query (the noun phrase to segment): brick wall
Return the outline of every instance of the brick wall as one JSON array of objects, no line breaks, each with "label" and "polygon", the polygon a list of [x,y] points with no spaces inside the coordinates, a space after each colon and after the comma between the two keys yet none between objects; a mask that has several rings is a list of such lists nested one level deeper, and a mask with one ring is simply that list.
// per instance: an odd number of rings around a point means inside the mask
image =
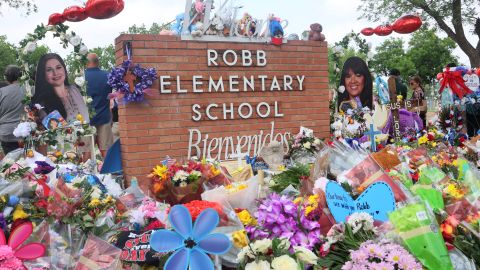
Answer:
[{"label": "brick wall", "polygon": [[[189,128],[196,128],[211,137],[219,137],[258,134],[259,130],[270,131],[271,121],[275,121],[275,131],[297,133],[300,126],[312,128],[318,137],[327,137],[329,132],[328,83],[328,69],[327,42],[290,41],[280,47],[264,44],[242,43],[226,43],[183,41],[176,37],[153,35],[121,35],[115,40],[116,48],[116,61],[118,65],[125,59],[122,48],[124,41],[132,41],[133,49],[133,62],[143,66],[156,68],[159,76],[172,76],[171,84],[172,94],[160,94],[158,79],[153,88],[155,89],[144,104],[129,104],[119,108],[119,122],[124,172],[129,180],[133,176],[137,177],[143,187],[147,187],[146,176],[152,168],[168,155],[179,159],[186,158],[188,152]],[[283,77],[285,75],[297,76],[305,75],[304,91],[251,91],[234,93],[228,92],[228,82],[224,93],[208,93],[207,88],[209,76],[217,80],[221,75],[225,80],[229,75],[250,76],[262,75]],[[204,115],[199,123],[192,120],[192,104],[198,104],[203,107],[216,102],[221,108],[223,103],[233,103],[235,107],[244,102],[255,105],[263,101],[273,105],[276,100],[280,111],[285,116],[278,118],[260,118],[255,113],[251,119],[242,119],[209,121]],[[207,62],[207,49],[217,49],[220,53],[228,49],[236,51],[249,50],[253,52],[260,50],[266,51],[267,66],[262,67],[244,67],[240,64],[233,67],[208,67]],[[192,93],[192,78],[195,74],[204,76],[205,93]],[[187,94],[175,94],[177,74],[181,79],[181,88],[188,90]],[[218,116],[222,116],[221,109],[213,110]],[[258,78],[255,82],[256,89],[261,88]],[[265,84],[270,85],[271,79]]]}]

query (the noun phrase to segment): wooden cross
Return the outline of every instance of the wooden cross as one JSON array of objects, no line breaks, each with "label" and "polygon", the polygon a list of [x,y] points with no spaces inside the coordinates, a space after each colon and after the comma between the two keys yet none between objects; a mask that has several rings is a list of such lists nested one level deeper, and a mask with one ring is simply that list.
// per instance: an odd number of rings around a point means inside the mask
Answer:
[{"label": "wooden cross", "polygon": [[374,125],[372,124],[370,124],[370,131],[364,133],[366,134],[364,135],[368,135],[370,137],[371,145],[371,150],[372,152],[376,152],[376,145],[375,136],[381,134],[381,132],[377,130],[378,131],[374,131]]},{"label": "wooden cross", "polygon": [[390,96],[390,102],[391,103],[387,104],[387,109],[391,111],[393,120],[394,134],[395,141],[400,141],[401,139],[400,125],[399,110],[401,108],[406,108],[407,110],[411,108],[412,104],[410,100],[402,101],[398,101],[397,98],[396,81],[395,77],[391,76],[390,76],[388,80],[388,85]]},{"label": "wooden cross", "polygon": [[124,80],[128,83],[130,92],[133,93],[135,92],[135,83],[136,77],[131,71],[127,71],[127,75],[126,73]]}]

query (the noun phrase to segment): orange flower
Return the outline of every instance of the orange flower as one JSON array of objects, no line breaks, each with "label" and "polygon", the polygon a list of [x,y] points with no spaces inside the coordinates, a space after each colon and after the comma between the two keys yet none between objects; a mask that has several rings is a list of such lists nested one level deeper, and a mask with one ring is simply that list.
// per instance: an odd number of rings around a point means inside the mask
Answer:
[{"label": "orange flower", "polygon": [[165,188],[163,184],[159,182],[155,182],[153,185],[153,192],[156,194],[164,190],[164,188]]}]

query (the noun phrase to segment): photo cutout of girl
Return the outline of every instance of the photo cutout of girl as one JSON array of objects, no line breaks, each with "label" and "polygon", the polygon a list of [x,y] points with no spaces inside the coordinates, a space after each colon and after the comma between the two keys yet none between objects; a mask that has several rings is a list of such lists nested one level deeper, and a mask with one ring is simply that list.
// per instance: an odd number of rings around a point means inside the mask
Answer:
[{"label": "photo cutout of girl", "polygon": [[350,109],[354,110],[357,109],[362,109],[368,107],[370,110],[373,109],[373,90],[372,92],[373,84],[372,77],[369,69],[364,60],[358,57],[350,57],[344,63],[341,75],[340,83],[340,87],[343,86],[345,90],[343,93],[339,93],[338,102],[338,110],[345,113]]}]

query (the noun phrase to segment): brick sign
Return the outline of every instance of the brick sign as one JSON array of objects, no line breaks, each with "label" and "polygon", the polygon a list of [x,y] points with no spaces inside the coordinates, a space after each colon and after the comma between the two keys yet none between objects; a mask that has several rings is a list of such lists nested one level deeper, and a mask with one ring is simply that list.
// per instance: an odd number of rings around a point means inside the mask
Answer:
[{"label": "brick sign", "polygon": [[152,92],[143,104],[128,104],[119,108],[119,120],[124,172],[128,178],[134,176],[142,180],[152,168],[168,155],[181,160],[196,156],[226,160],[238,152],[257,154],[262,146],[276,140],[286,145],[291,134],[296,134],[301,126],[313,129],[316,136],[327,137],[329,133],[328,72],[327,44],[323,42],[291,41],[279,47],[267,44],[183,41],[176,37],[152,35],[121,35],[116,40],[116,54],[118,66],[126,57],[123,52],[124,42],[131,42],[134,64],[156,68],[159,77]]}]

